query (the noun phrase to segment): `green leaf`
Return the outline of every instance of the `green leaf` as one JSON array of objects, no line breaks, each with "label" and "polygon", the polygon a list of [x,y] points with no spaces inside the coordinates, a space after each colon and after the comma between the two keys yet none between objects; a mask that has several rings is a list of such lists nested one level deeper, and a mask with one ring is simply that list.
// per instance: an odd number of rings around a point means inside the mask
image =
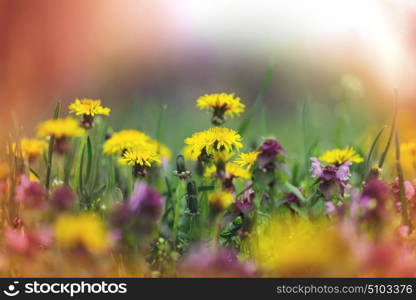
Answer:
[{"label": "green leaf", "polygon": [[90,137],[88,135],[87,140],[87,166],[86,171],[85,182],[87,183],[90,177],[91,173],[93,158],[93,153],[91,141]]},{"label": "green leaf", "polygon": [[372,159],[373,154],[380,139],[383,133],[386,128],[386,126],[384,126],[378,133],[373,141],[373,142],[371,146],[365,162],[365,173],[368,173]]},{"label": "green leaf", "polygon": [[288,182],[285,182],[284,185],[285,189],[289,192],[294,193],[302,202],[306,202],[306,200],[303,195],[299,190],[299,189]]},{"label": "green leaf", "polygon": [[198,188],[198,192],[209,191],[215,190],[213,189],[216,187],[212,186],[199,186]]},{"label": "green leaf", "polygon": [[82,197],[84,194],[84,189],[83,174],[83,170],[85,151],[85,145],[82,149],[81,154],[79,165],[79,182],[78,189],[79,187],[79,192],[81,195]]}]

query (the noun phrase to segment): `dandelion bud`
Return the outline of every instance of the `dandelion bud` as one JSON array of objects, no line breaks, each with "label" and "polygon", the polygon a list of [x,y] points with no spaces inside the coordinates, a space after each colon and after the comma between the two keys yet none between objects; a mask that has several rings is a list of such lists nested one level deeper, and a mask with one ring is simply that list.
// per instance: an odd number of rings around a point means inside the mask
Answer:
[{"label": "dandelion bud", "polygon": [[191,214],[196,214],[198,210],[197,195],[197,187],[195,181],[192,180],[187,183],[187,193],[186,195],[188,208]]},{"label": "dandelion bud", "polygon": [[192,174],[191,173],[189,170],[186,170],[184,155],[178,155],[176,158],[176,166],[177,168],[175,172],[174,170],[174,174],[180,178],[180,179],[184,179]]},{"label": "dandelion bud", "polygon": [[367,178],[367,181],[376,180],[374,179],[379,179],[382,171],[383,170],[377,167],[373,167],[373,169],[372,167]]},{"label": "dandelion bud", "polygon": [[179,173],[181,173],[186,171],[185,164],[184,156],[183,155],[179,155],[176,157],[176,161],[177,171]]}]

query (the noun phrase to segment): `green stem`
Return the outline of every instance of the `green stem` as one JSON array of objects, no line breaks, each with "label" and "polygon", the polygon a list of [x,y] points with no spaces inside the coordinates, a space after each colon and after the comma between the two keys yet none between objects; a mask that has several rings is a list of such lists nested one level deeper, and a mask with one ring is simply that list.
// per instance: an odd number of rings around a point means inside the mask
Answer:
[{"label": "green stem", "polygon": [[[48,153],[47,166],[45,184],[46,190],[49,192],[51,177],[52,168],[54,147],[55,141],[55,137],[51,135],[49,142]],[[55,109],[54,114],[54,119],[58,119],[59,117],[61,107],[60,102],[58,102]]]},{"label": "green stem", "polygon": [[176,246],[177,243],[177,239],[179,224],[180,221],[181,207],[182,198],[185,192],[185,181],[181,179],[178,179],[178,183],[176,191],[176,198],[174,212],[173,233],[173,241]]}]

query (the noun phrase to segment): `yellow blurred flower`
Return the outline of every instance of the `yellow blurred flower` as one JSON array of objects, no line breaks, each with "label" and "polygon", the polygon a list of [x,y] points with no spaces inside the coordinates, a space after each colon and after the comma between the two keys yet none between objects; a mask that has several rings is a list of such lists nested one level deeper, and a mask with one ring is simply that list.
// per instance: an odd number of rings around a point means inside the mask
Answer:
[{"label": "yellow blurred flower", "polygon": [[224,115],[228,115],[232,117],[240,115],[245,109],[245,105],[240,102],[240,98],[233,96],[235,94],[217,93],[215,94],[205,95],[198,98],[197,101],[197,107],[202,110],[208,110],[213,112],[213,118],[212,120],[215,125],[221,125],[224,121]]},{"label": "yellow blurred flower", "polygon": [[79,126],[79,122],[72,118],[68,117],[63,119],[53,119],[42,122],[38,127],[38,137],[42,138],[46,137],[50,137],[52,136],[58,139],[62,138],[82,136],[85,132],[85,130]]},{"label": "yellow blurred flower", "polygon": [[81,247],[93,253],[101,253],[107,246],[108,238],[107,231],[104,224],[98,215],[89,212],[76,215],[64,214],[58,217],[54,225],[54,232],[56,241],[59,246],[67,248],[74,248]]},{"label": "yellow blurred flower", "polygon": [[401,143],[400,147],[401,153],[401,160],[405,175],[406,176],[410,178],[414,177],[416,174],[416,142],[414,141],[413,141],[405,143]]},{"label": "yellow blurred flower", "polygon": [[47,148],[48,147],[48,143],[43,140],[34,139],[22,138],[19,143],[19,144],[18,148],[16,143],[12,144],[13,151],[16,155],[20,155],[21,152],[21,154],[24,159],[27,159],[32,160],[42,155]]},{"label": "yellow blurred flower", "polygon": [[343,149],[335,149],[327,151],[322,155],[319,158],[319,160],[324,161],[331,164],[341,165],[346,162],[357,163],[363,162],[363,158],[358,154],[356,152],[352,147],[347,147]]},{"label": "yellow blurred flower", "polygon": [[247,166],[249,170],[255,163],[256,163],[258,155],[261,153],[259,152],[250,152],[246,153],[241,153],[235,162],[239,165],[243,167]]},{"label": "yellow blurred flower", "polygon": [[142,146],[148,143],[150,139],[147,135],[140,131],[136,130],[122,130],[115,133],[104,143],[103,148],[103,152],[109,155],[118,154],[126,150],[134,148],[140,146]]},{"label": "yellow blurred flower", "polygon": [[324,219],[311,221],[290,216],[273,216],[270,220],[256,225],[251,235],[246,244],[248,248],[250,256],[261,270],[267,275],[280,276],[325,276],[336,275],[340,276],[352,267],[349,255],[349,247],[327,220]]},{"label": "yellow blurred flower", "polygon": [[235,153],[234,152],[222,151],[217,151],[212,154],[212,158],[215,163],[223,162],[224,163],[229,161]]},{"label": "yellow blurred flower", "polygon": [[100,100],[96,100],[84,98],[85,99],[76,99],[73,103],[69,105],[69,109],[70,113],[73,113],[77,115],[85,115],[95,117],[93,116],[100,115],[104,115],[108,116],[110,113],[111,109],[106,107],[103,107]]},{"label": "yellow blurred flower", "polygon": [[30,170],[29,173],[29,180],[33,182],[40,182],[39,178],[37,176],[34,172]]},{"label": "yellow blurred flower", "polygon": [[6,180],[10,172],[9,166],[7,162],[0,162],[0,180]]},{"label": "yellow blurred flower", "polygon": [[213,209],[218,211],[222,211],[228,208],[234,201],[234,195],[227,191],[220,190],[215,192],[214,192],[209,195],[208,200]]},{"label": "yellow blurred flower", "polygon": [[182,148],[182,153],[185,159],[190,160],[195,160],[198,158],[194,156],[192,151],[193,147],[189,145],[185,145],[183,149]]},{"label": "yellow blurred flower", "polygon": [[243,147],[241,141],[242,139],[240,135],[234,130],[222,127],[214,127],[207,130],[195,133],[189,138],[185,138],[186,150],[186,154],[190,157],[195,160],[203,154],[212,155],[216,152],[226,152],[230,153]]},{"label": "yellow blurred flower", "polygon": [[160,159],[161,160],[165,159],[170,160],[172,156],[172,154],[169,148],[165,145],[155,140],[151,139],[150,139],[148,143],[149,145],[148,147],[158,154]]},{"label": "yellow blurred flower", "polygon": [[160,159],[158,153],[152,149],[144,147],[136,147],[136,148],[124,151],[122,155],[119,159],[120,164],[129,165],[136,166],[134,165],[146,166],[150,167],[153,163],[159,163]]},{"label": "yellow blurred flower", "polygon": [[[227,162],[225,166],[225,171],[227,175],[233,178],[249,179],[251,178],[251,174],[248,170],[233,162]],[[214,165],[207,167],[204,173],[205,178],[206,177],[213,177],[217,171],[217,167]]]}]

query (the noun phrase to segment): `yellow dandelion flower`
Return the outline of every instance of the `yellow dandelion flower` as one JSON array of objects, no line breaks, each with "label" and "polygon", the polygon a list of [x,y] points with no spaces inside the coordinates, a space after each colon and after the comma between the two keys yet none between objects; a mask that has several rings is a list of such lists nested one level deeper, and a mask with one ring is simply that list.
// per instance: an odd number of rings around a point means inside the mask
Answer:
[{"label": "yellow dandelion flower", "polygon": [[341,165],[346,162],[357,163],[363,162],[363,158],[358,154],[356,152],[352,147],[347,147],[344,149],[335,149],[327,151],[322,155],[319,158],[319,160],[324,161],[331,164]]},{"label": "yellow dandelion flower", "polygon": [[216,163],[223,162],[228,162],[235,153],[234,152],[222,151],[217,151],[212,154],[213,161]]},{"label": "yellow dandelion flower", "polygon": [[233,162],[228,162],[225,167],[225,169],[226,173],[227,173],[234,178],[249,179],[251,178],[251,175],[249,171],[237,164]]},{"label": "yellow dandelion flower", "polygon": [[209,178],[213,178],[215,175],[217,171],[217,167],[214,165],[213,165],[206,167],[204,173],[204,177]]},{"label": "yellow dandelion flower", "polygon": [[143,147],[135,147],[137,148],[127,150],[123,152],[122,156],[118,159],[120,164],[136,166],[137,165],[150,167],[153,163],[159,163],[160,159],[158,153],[152,149]]},{"label": "yellow dandelion flower", "polygon": [[[251,176],[250,172],[246,169],[237,164],[232,162],[228,162],[225,166],[225,173],[229,176],[233,178],[242,179],[249,179],[252,177]],[[214,165],[207,167],[204,173],[204,176],[208,178],[213,177],[217,171],[217,167]]]},{"label": "yellow dandelion flower", "polygon": [[12,146],[13,152],[14,152],[16,156],[21,154],[24,159],[27,159],[32,160],[42,155],[47,148],[48,147],[48,143],[43,140],[34,139],[22,138],[19,143],[19,148],[15,142]]},{"label": "yellow dandelion flower", "polygon": [[246,153],[241,153],[235,162],[239,165],[243,167],[247,166],[249,170],[255,163],[256,163],[258,155],[261,153],[259,152],[250,152]]},{"label": "yellow dandelion flower", "polygon": [[103,152],[109,155],[118,154],[128,149],[131,149],[137,147],[142,146],[148,143],[150,139],[147,135],[140,131],[136,130],[122,130],[115,133],[104,143],[103,148]]},{"label": "yellow dandelion flower", "polygon": [[304,219],[281,215],[273,217],[269,220],[256,225],[246,244],[249,252],[249,256],[265,274],[275,276],[315,276],[342,275],[347,269],[351,267],[348,245],[341,239],[339,234],[331,227],[329,222],[325,220],[316,220],[313,222]]},{"label": "yellow dandelion flower", "polygon": [[195,154],[194,156],[192,149],[193,151],[193,147],[189,145],[186,145],[182,150],[182,155],[183,155],[185,159],[190,160],[195,160],[198,158],[196,157],[195,159]]},{"label": "yellow dandelion flower", "polygon": [[187,146],[186,150],[188,156],[195,160],[203,154],[212,155],[216,152],[222,152],[222,151],[230,153],[243,147],[241,141],[242,139],[240,135],[234,130],[222,127],[214,127],[204,131],[198,132],[193,134],[190,138],[185,138],[185,143]]},{"label": "yellow dandelion flower", "polygon": [[222,211],[228,208],[234,201],[234,195],[227,191],[221,190],[219,190],[209,195],[208,200],[213,209],[218,211]]},{"label": "yellow dandelion flower", "polygon": [[245,105],[240,102],[240,98],[234,96],[234,94],[217,93],[215,94],[205,95],[198,98],[196,106],[202,110],[208,110],[213,112],[213,116],[212,121],[215,125],[220,125],[225,121],[224,114],[232,117],[240,115],[245,109]]},{"label": "yellow dandelion flower", "polygon": [[85,130],[79,126],[79,122],[72,118],[68,117],[63,119],[53,119],[42,122],[38,127],[38,137],[43,138],[52,136],[58,139],[62,138],[82,136],[85,132]]},{"label": "yellow dandelion flower", "polygon": [[103,107],[100,100],[96,100],[84,98],[85,99],[76,99],[73,103],[69,105],[69,109],[70,113],[73,113],[77,115],[85,115],[95,117],[93,116],[100,115],[104,115],[108,116],[110,113],[111,109],[106,107]]},{"label": "yellow dandelion flower", "polygon": [[58,217],[54,225],[55,238],[58,245],[65,248],[73,248],[82,247],[87,250],[94,253],[101,253],[106,247],[108,234],[105,227],[101,219],[94,213],[87,212],[77,215],[64,214]]}]

